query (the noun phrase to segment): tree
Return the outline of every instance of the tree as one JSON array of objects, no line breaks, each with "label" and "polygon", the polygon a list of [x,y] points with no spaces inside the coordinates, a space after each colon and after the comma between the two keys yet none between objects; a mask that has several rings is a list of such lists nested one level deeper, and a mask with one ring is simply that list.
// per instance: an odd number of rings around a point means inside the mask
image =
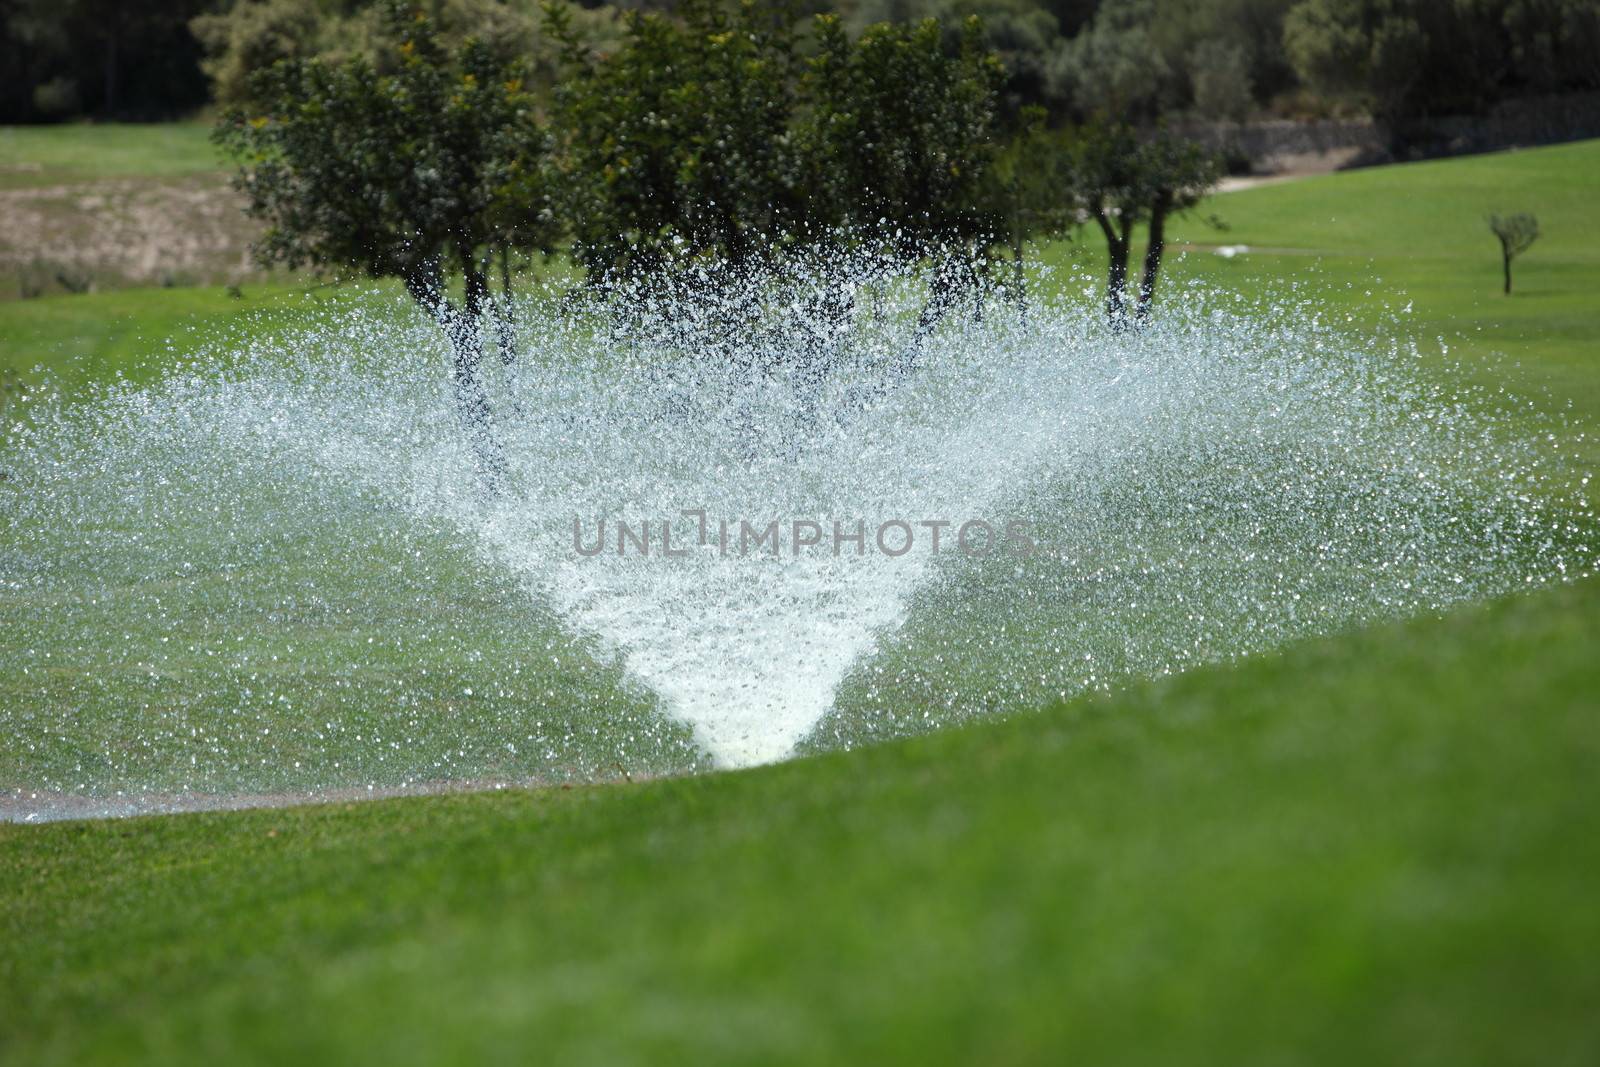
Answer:
[{"label": "tree", "polygon": [[913,24],[883,23],[870,27],[852,43],[835,17],[823,16],[817,22],[818,48],[807,78],[808,117],[801,137],[807,149],[813,219],[861,233],[875,232],[908,258],[995,237],[995,221],[985,197],[987,176],[999,150],[997,95],[1006,75],[998,57],[984,47],[982,24],[975,18],[966,20],[954,56],[945,51],[942,25],[932,18]]},{"label": "tree", "polygon": [[1169,217],[1193,207],[1215,187],[1221,172],[1218,159],[1198,145],[1159,132],[1145,139],[1128,123],[1097,121],[1083,128],[1073,149],[1070,168],[1071,198],[1101,231],[1107,243],[1108,261],[1106,312],[1112,328],[1121,328],[1129,322],[1126,306],[1129,263],[1135,226],[1144,221],[1148,226],[1148,241],[1132,319],[1137,322],[1148,321],[1165,244],[1165,224]]},{"label": "tree", "polygon": [[1149,320],[1158,273],[1165,249],[1165,224],[1170,216],[1186,212],[1216,188],[1222,172],[1220,159],[1197,144],[1159,134],[1142,146],[1138,159],[1146,192],[1148,237],[1144,262],[1139,284],[1135,317],[1140,323]]},{"label": "tree", "polygon": [[800,137],[806,151],[814,232],[840,232],[875,243],[908,262],[931,257],[930,292],[919,317],[915,344],[904,354],[902,370],[911,368],[919,357],[921,342],[963,297],[976,289],[986,247],[1003,236],[1004,220],[994,195],[993,172],[1000,148],[998,105],[1006,71],[998,56],[986,47],[981,20],[967,17],[952,51],[947,48],[944,27],[937,19],[873,25],[852,43],[837,18],[822,15],[817,21],[818,47],[806,80],[807,118]]},{"label": "tree", "polygon": [[1600,8],[1591,0],[1299,0],[1283,19],[1283,47],[1302,82],[1320,94],[1352,96],[1392,123],[1434,115],[1478,113],[1514,95],[1600,89],[1600,66],[1593,57],[1600,46]]},{"label": "tree", "polygon": [[[387,74],[390,57],[384,0],[242,0],[212,7],[189,22],[189,30],[206,50],[201,66],[210,79],[215,101],[226,106],[248,106],[252,76],[281,59],[319,57],[336,62],[361,54]],[[534,0],[427,0],[426,8],[436,37],[447,49],[457,49],[469,39],[476,39],[499,59],[527,61],[538,75],[532,80],[542,86],[550,80],[552,54],[539,29],[538,7]],[[598,13],[587,21],[598,21],[606,16]]]},{"label": "tree", "polygon": [[827,243],[842,234],[882,236],[901,255],[920,257],[936,244],[970,242],[991,228],[982,195],[997,146],[998,90],[1006,75],[996,56],[984,48],[981,24],[970,19],[953,44],[938,20],[872,26],[853,40],[835,16],[818,17],[814,57],[801,59],[792,8],[787,2],[739,3],[729,10],[718,0],[684,0],[674,16],[630,13],[621,46],[601,55],[571,30],[569,6],[555,3],[547,9],[547,31],[563,44],[564,74],[556,93],[564,214],[573,221],[575,252],[594,281],[609,275],[648,276],[670,261],[719,262],[736,266],[799,244]]},{"label": "tree", "polygon": [[1172,65],[1154,43],[1155,0],[1111,0],[1098,9],[1092,21],[1077,36],[1063,42],[1052,62],[1051,79],[1056,93],[1071,103],[1070,113],[1082,117],[1101,113],[1122,115],[1133,121],[1152,122],[1166,107],[1175,102],[1180,88]]},{"label": "tree", "polygon": [[1200,42],[1190,51],[1188,64],[1195,110],[1205,118],[1243,123],[1253,105],[1253,89],[1246,52],[1240,45],[1221,40],[1214,39]]},{"label": "tree", "polygon": [[1501,243],[1504,279],[1504,293],[1508,295],[1512,292],[1512,260],[1531,246],[1540,234],[1536,217],[1528,213],[1520,213],[1509,216],[1490,215],[1487,224]]},{"label": "tree", "polygon": [[1284,25],[1284,47],[1303,82],[1327,96],[1354,96],[1381,118],[1392,120],[1439,109],[1440,104],[1468,110],[1479,101],[1472,95],[1486,83],[1481,73],[1487,68],[1451,57],[1445,70],[1429,70],[1434,49],[1428,29],[1438,31],[1427,9],[1440,6],[1430,0],[1415,3],[1399,0],[1306,0],[1287,12]]},{"label": "tree", "polygon": [[[976,276],[980,248],[999,235],[989,176],[998,148],[998,93],[1006,71],[983,43],[982,25],[970,18],[954,36],[937,20],[872,26],[853,40],[835,16],[817,17],[813,57],[801,59],[792,6],[785,0],[746,0],[729,9],[719,0],[683,0],[673,16],[632,13],[620,47],[601,55],[570,28],[570,7],[558,1],[547,8],[547,30],[562,46],[564,75],[556,93],[562,214],[573,221],[574,250],[592,282],[705,287],[760,261],[770,266],[790,257],[798,262],[841,243],[870,243],[906,260],[938,258],[921,326],[928,330]],[[840,291],[817,296],[836,318],[849,315],[850,299],[840,278]]]},{"label": "tree", "polygon": [[[556,233],[543,178],[547,138],[517,62],[500,59],[474,40],[446,51],[427,17],[395,3],[387,8],[388,74],[360,55],[344,61],[285,59],[257,75],[251,90],[259,113],[228,112],[216,135],[242,165],[236,184],[247,197],[247,212],[268,225],[255,251],[264,262],[401,279],[412,299],[442,326],[452,345],[455,398],[483,474],[492,484],[501,466],[481,373],[484,316],[492,310],[488,267],[494,255],[552,247]],[[459,304],[448,293],[452,271],[463,279]],[[502,357],[512,356],[502,340]]]},{"label": "tree", "polygon": [[574,252],[593,282],[609,277],[642,278],[662,270],[670,260],[713,259],[735,266],[763,253],[801,223],[801,170],[793,135],[799,74],[793,14],[787,4],[740,4],[730,13],[715,0],[681,0],[674,19],[658,13],[630,12],[619,47],[602,55],[573,29],[571,7],[563,2],[546,6],[546,30],[561,46],[562,75],[554,98],[559,132],[558,159],[563,215],[571,221]]}]

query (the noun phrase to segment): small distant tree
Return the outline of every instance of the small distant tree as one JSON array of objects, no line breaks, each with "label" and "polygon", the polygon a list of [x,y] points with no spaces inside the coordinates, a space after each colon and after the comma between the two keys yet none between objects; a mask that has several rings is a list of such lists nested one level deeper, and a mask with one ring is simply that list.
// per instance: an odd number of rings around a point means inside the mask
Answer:
[{"label": "small distant tree", "polygon": [[[547,138],[517,62],[497,57],[474,40],[447,51],[424,15],[392,2],[385,23],[388,46],[384,73],[362,55],[339,61],[284,59],[256,75],[250,90],[254,114],[235,109],[224,116],[215,136],[241,163],[237,184],[247,198],[246,212],[268,224],[255,252],[263,262],[400,279],[413,299],[442,326],[452,345],[456,400],[484,473],[492,479],[501,467],[480,370],[485,318],[493,310],[489,269],[496,254],[550,248],[557,234],[542,180]],[[453,273],[462,279],[461,300],[451,298],[449,281]],[[502,356],[510,360],[508,331],[502,331]]]},{"label": "small distant tree", "polygon": [[1095,121],[1082,129],[1072,155],[1070,175],[1072,201],[1099,227],[1107,243],[1108,261],[1106,308],[1108,320],[1115,329],[1128,324],[1127,293],[1130,254],[1136,225],[1147,223],[1148,239],[1132,320],[1146,322],[1151,312],[1156,283],[1165,248],[1165,224],[1171,216],[1188,210],[1214,189],[1222,173],[1219,159],[1198,145],[1160,132],[1147,139],[1127,123]]},{"label": "small distant tree", "polygon": [[1502,253],[1504,284],[1504,293],[1509,295],[1512,291],[1512,260],[1533,245],[1540,233],[1536,217],[1528,213],[1520,213],[1509,216],[1490,215],[1487,224],[1500,242]]}]

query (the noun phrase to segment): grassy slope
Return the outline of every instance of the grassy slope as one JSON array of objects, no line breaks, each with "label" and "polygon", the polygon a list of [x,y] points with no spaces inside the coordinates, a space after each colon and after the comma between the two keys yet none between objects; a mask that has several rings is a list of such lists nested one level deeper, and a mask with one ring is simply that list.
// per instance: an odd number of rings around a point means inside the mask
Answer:
[{"label": "grassy slope", "polygon": [[221,171],[225,166],[218,148],[210,142],[211,125],[204,123],[125,124],[0,127],[0,188],[13,188],[120,177],[171,177]]},{"label": "grassy slope", "polygon": [[[1026,1060],[1065,1046],[1087,1061],[1592,1062],[1600,1045],[1591,1007],[1600,993],[1600,920],[1588,900],[1596,873],[1596,669],[1600,591],[1591,583],[1449,618],[1316,643],[1233,670],[1210,670],[1118,697],[909,743],[743,774],[649,785],[0,831],[0,1057],[19,1063],[143,1059],[328,1057],[385,1062],[527,1058],[532,1047],[592,1060],[867,1057]],[[1300,276],[1369,325],[1365,277],[1377,273],[1412,293],[1417,332],[1469,332],[1469,359],[1500,349],[1524,366],[1484,369],[1573,398],[1577,422],[1596,425],[1600,379],[1583,361],[1600,329],[1600,264],[1581,241],[1598,208],[1566,194],[1600,158],[1596,144],[1320,179],[1233,195],[1222,202],[1235,228],[1221,240],[1332,251],[1311,274],[1312,256],[1188,257],[1171,279],[1210,275],[1247,290]],[[222,322],[242,322],[220,294],[157,291],[120,305],[124,342],[77,341],[115,297],[58,297],[58,365],[104,353],[87,377],[143,357],[192,299]],[[1524,260],[1518,297],[1497,297],[1493,241],[1458,169],[1511,185],[1551,232]],[[29,365],[37,350],[13,326],[44,301],[0,306],[0,360]],[[1321,225],[1359,207],[1376,215],[1365,233]],[[1467,221],[1449,230],[1421,206],[1437,200]],[[1547,284],[1550,315],[1523,310]]]},{"label": "grassy slope", "polygon": [[158,373],[170,362],[169,351],[183,352],[203,341],[239,328],[263,329],[293,320],[297,304],[314,300],[345,299],[345,294],[309,293],[305,284],[245,285],[236,299],[221,287],[123,290],[85,295],[46,296],[35,300],[0,302],[0,375],[8,374],[28,387],[47,385],[71,393],[87,385],[123,376],[136,381]]},{"label": "grassy slope", "polygon": [[[1600,243],[1600,141],[1329,175],[1219,196],[1196,213],[1219,215],[1230,227],[1220,234],[1192,218],[1177,228],[1176,241],[1242,244],[1261,250],[1230,259],[1194,252],[1173,267],[1169,283],[1198,278],[1242,292],[1297,284],[1361,327],[1384,327],[1417,339],[1425,354],[1440,353],[1442,342],[1487,384],[1506,381],[1573,403],[1586,416],[1600,415]],[[1486,214],[1533,211],[1544,233],[1515,266],[1515,292],[1502,294],[1499,246],[1485,223]],[[1506,366],[1495,353],[1522,365]]]},{"label": "grassy slope", "polygon": [[[1301,299],[1363,331],[1415,340],[1422,357],[1467,383],[1493,390],[1506,386],[1553,412],[1570,409],[1579,428],[1600,428],[1600,243],[1600,141],[1331,174],[1219,195],[1173,226],[1169,237],[1175,249],[1188,242],[1196,249],[1167,257],[1158,297],[1180,300],[1189,285],[1211,286],[1252,299]],[[1544,234],[1516,264],[1514,294],[1502,295],[1499,244],[1485,225],[1487,214],[1531,211],[1538,216]],[[1100,278],[1104,269],[1104,247],[1097,234],[1086,230],[1075,243],[1056,246],[1048,258]],[[1251,251],[1230,259],[1212,253],[1217,245],[1246,245]],[[1599,437],[1583,447],[1585,461],[1600,467]],[[1218,217],[1228,228],[1218,231],[1208,223]]]},{"label": "grassy slope", "polygon": [[851,1061],[1213,1063],[1580,1064],[1600,1056],[1600,913],[1592,905],[1600,863],[1599,715],[1600,584],[1589,582],[1429,621],[1312,643],[1232,670],[1216,669],[998,724],[752,772],[620,787],[425,799],[297,810],[0,829],[1,1041],[11,1063],[342,1061],[360,1063]]},{"label": "grassy slope", "polygon": [[0,301],[31,299],[89,285],[95,292],[149,286],[260,280],[262,273],[246,264],[248,247],[259,228],[240,213],[241,198],[230,189],[224,156],[210,140],[211,125],[197,122],[178,124],[81,124],[39,127],[0,127],[0,215],[8,224],[0,229]]}]

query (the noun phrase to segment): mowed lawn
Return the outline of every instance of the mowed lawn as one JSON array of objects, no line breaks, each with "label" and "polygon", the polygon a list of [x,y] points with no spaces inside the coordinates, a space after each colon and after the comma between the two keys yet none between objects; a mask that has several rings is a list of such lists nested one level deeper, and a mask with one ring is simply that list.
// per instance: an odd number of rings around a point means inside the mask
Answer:
[{"label": "mowed lawn", "polygon": [[[643,783],[237,813],[0,828],[0,1057],[6,1063],[922,1062],[1588,1064],[1600,1057],[1600,775],[1600,582],[1591,579],[1429,619],[1304,643],[1270,656],[920,739],[746,772]],[[1200,251],[1171,264],[1169,298],[1194,281],[1216,282],[1250,297],[1299,285],[1311,305],[1349,316],[1351,328],[1414,337],[1438,361],[1440,334],[1480,384],[1508,383],[1591,430],[1600,418],[1600,368],[1588,367],[1600,330],[1600,255],[1591,246],[1600,145],[1591,144],[1331,176],[1217,197],[1227,234],[1185,224],[1184,239],[1265,248],[1228,260]],[[238,329],[293,302],[247,289],[244,302],[214,290],[66,296],[0,305],[0,365],[82,382],[162,356],[166,336],[199,311],[211,329]],[[1499,296],[1497,249],[1480,216],[1485,210],[1536,211],[1548,232],[1520,263],[1516,296]],[[1098,271],[1100,248],[1085,240],[1082,265]]]},{"label": "mowed lawn", "polygon": [[223,155],[210,139],[212,127],[204,122],[152,124],[71,124],[48,126],[0,127],[0,189],[110,178],[137,177],[173,177],[216,172],[226,167]]},{"label": "mowed lawn", "polygon": [[147,382],[169,371],[176,361],[229,350],[231,338],[273,336],[306,323],[311,313],[324,313],[364,301],[371,307],[399,305],[404,313],[410,308],[399,300],[398,287],[377,284],[343,287],[319,285],[307,279],[283,279],[245,284],[233,290],[221,287],[134,288],[97,293],[0,302],[0,384],[8,383],[12,403],[37,390],[47,390],[72,399],[89,389],[118,379],[135,383]]},{"label": "mowed lawn", "polygon": [[[1508,384],[1556,407],[1570,401],[1593,429],[1600,420],[1600,140],[1574,144],[1320,176],[1216,196],[1175,229],[1175,239],[1209,246],[1242,244],[1251,250],[1228,259],[1207,251],[1190,252],[1172,266],[1167,297],[1194,279],[1231,291],[1307,297],[1355,326],[1413,339],[1423,355],[1442,364],[1458,362],[1468,379],[1493,388]],[[1542,226],[1539,240],[1515,262],[1513,294],[1502,293],[1500,245],[1485,222],[1488,214],[1534,213]],[[1202,222],[1213,214],[1229,226],[1219,233]]]},{"label": "mowed lawn", "polygon": [[[1415,345],[1418,360],[1448,386],[1477,392],[1477,403],[1495,407],[1528,404],[1570,423],[1574,454],[1589,468],[1600,468],[1600,233],[1600,139],[1572,144],[1307,177],[1214,196],[1169,227],[1169,249],[1157,289],[1160,306],[1194,302],[1196,289],[1208,303],[1225,293],[1246,305],[1300,306],[1374,343]],[[1488,214],[1534,213],[1542,235],[1515,263],[1513,294],[1502,293],[1500,246],[1486,223]],[[1086,229],[1073,241],[1050,245],[1044,259],[1103,284],[1105,248],[1097,233]],[[1135,265],[1145,250],[1135,244]]]},{"label": "mowed lawn", "polygon": [[1379,629],[1001,722],[748,772],[625,785],[0,829],[0,1059],[20,1065],[123,1063],[1051,1063],[1583,1065],[1600,1056],[1600,775],[1600,584],[1590,581],[1433,620]]}]

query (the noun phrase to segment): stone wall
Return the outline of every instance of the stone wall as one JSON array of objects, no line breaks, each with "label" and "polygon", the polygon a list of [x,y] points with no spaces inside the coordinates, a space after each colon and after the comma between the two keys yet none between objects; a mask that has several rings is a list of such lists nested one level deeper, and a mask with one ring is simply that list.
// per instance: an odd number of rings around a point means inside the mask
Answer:
[{"label": "stone wall", "polygon": [[1369,119],[1312,121],[1270,120],[1240,124],[1189,122],[1172,124],[1172,130],[1226,154],[1237,166],[1247,162],[1250,172],[1265,174],[1297,170],[1330,170],[1389,162],[1451,156],[1600,137],[1600,92],[1509,100],[1483,116],[1448,116],[1387,125]]}]

